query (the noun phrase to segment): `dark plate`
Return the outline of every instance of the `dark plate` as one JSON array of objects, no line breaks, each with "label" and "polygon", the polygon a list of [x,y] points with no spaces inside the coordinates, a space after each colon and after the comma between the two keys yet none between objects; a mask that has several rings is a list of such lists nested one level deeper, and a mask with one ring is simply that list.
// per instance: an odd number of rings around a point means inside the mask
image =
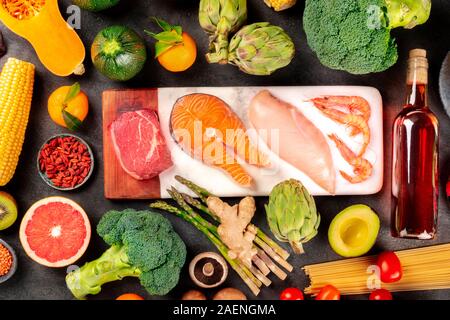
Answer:
[{"label": "dark plate", "polygon": [[[41,178],[45,181],[46,184],[55,189],[61,191],[72,191],[77,189],[84,185],[88,181],[92,175],[94,168],[94,157],[93,152],[91,148],[86,141],[78,136],[71,134],[59,134],[51,137],[44,142],[41,147],[38,153],[36,161],[37,169]],[[44,148],[45,145],[54,139],[61,137],[73,137],[81,143],[86,146],[90,156],[91,160],[91,165],[90,170],[88,174],[85,179],[81,183],[76,185],[73,187],[64,188],[55,186],[51,180],[47,176],[40,168],[39,160],[41,152]]]},{"label": "dark plate", "polygon": [[17,257],[14,250],[13,249],[10,245],[1,239],[0,240],[0,244],[1,244],[9,250],[12,256],[12,264],[11,268],[7,274],[3,276],[0,276],[0,283],[6,282],[8,280],[13,276],[17,269]]},{"label": "dark plate", "polygon": [[439,82],[439,89],[442,102],[446,111],[450,118],[450,52],[448,52],[444,61],[441,68]]}]

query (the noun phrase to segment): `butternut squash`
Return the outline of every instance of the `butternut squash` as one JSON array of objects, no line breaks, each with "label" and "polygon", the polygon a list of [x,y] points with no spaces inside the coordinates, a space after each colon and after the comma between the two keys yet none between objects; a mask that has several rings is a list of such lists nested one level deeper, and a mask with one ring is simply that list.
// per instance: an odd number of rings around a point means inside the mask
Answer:
[{"label": "butternut squash", "polygon": [[56,75],[61,76],[67,76],[73,74],[80,74],[84,73],[83,63],[85,56],[85,49],[81,40],[75,31],[66,22],[63,18],[59,9],[57,0],[0,0],[0,20],[10,29],[15,33],[29,41],[35,50],[40,60],[47,69]]}]

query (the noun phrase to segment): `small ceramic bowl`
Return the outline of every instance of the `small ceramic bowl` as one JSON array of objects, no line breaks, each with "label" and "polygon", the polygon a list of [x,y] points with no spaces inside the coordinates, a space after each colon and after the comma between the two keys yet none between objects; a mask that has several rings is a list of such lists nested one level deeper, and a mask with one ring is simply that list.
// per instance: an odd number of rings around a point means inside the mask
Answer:
[{"label": "small ceramic bowl", "polygon": [[1,239],[0,240],[0,244],[4,246],[10,252],[12,256],[12,265],[9,271],[6,275],[0,276],[0,283],[6,282],[8,280],[13,276],[17,269],[17,257],[14,250],[13,250],[11,246]]},{"label": "small ceramic bowl", "polygon": [[[60,134],[51,137],[45,141],[41,147],[37,156],[37,168],[40,176],[44,181],[48,185],[53,188],[60,191],[71,191],[79,188],[85,184],[89,179],[92,175],[94,168],[94,162],[95,162],[92,150],[85,140],[75,135],[71,134]],[[67,187],[67,188],[56,186],[48,177],[46,173],[41,170],[39,161],[40,155],[45,145],[51,141],[56,138],[63,138],[65,137],[72,137],[76,139],[87,148],[91,161],[90,169],[86,177],[81,183],[77,184],[73,187]]]}]

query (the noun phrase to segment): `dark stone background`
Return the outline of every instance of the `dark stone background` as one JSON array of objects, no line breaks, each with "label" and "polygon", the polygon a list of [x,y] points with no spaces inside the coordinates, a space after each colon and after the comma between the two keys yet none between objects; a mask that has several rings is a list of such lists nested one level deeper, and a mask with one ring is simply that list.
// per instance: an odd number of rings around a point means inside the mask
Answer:
[{"label": "dark stone background", "polygon": [[[33,62],[38,68],[33,103],[26,140],[17,171],[13,181],[5,188],[17,198],[21,215],[37,200],[52,195],[61,195],[69,197],[81,204],[89,215],[94,227],[105,210],[131,207],[144,210],[149,202],[114,202],[103,199],[101,94],[104,89],[119,88],[201,86],[289,85],[360,85],[373,86],[380,90],[384,101],[386,172],[383,191],[373,196],[318,197],[316,201],[323,218],[319,235],[305,246],[307,254],[289,259],[296,269],[284,283],[275,279],[271,287],[262,289],[259,299],[277,299],[281,290],[289,286],[304,288],[309,283],[300,267],[307,264],[340,259],[329,247],[326,234],[329,223],[335,214],[351,204],[364,203],[370,206],[380,215],[383,226],[373,251],[401,249],[446,242],[450,242],[450,211],[445,199],[444,182],[450,173],[450,120],[445,113],[438,92],[438,77],[440,66],[450,46],[449,36],[450,26],[450,2],[446,0],[434,0],[431,18],[427,23],[412,30],[395,30],[400,56],[398,63],[386,72],[361,76],[355,76],[323,67],[307,46],[301,20],[304,4],[301,0],[293,9],[280,13],[275,13],[264,5],[262,0],[249,0],[249,22],[268,21],[281,26],[294,38],[298,53],[291,65],[269,77],[257,77],[244,74],[231,66],[208,65],[202,55],[206,52],[207,38],[197,22],[198,0],[123,0],[119,6],[107,12],[96,14],[83,11],[80,35],[88,50],[93,39],[101,28],[114,24],[124,24],[134,28],[141,34],[144,28],[154,28],[148,17],[157,16],[182,25],[197,41],[199,48],[199,58],[195,65],[185,73],[173,74],[166,71],[150,58],[143,72],[131,82],[121,84],[107,80],[94,69],[88,58],[86,62],[87,72],[83,77],[58,78],[52,75],[41,65],[30,45],[1,25],[8,47],[8,55],[0,60],[2,66],[9,55]],[[404,85],[407,53],[411,48],[422,47],[428,49],[430,64],[430,82],[429,103],[439,119],[441,127],[440,216],[438,238],[433,242],[394,239],[389,234],[390,171],[391,125],[396,114],[400,111],[405,95]],[[78,133],[94,148],[97,167],[91,180],[79,192],[61,193],[49,188],[39,177],[35,165],[36,155],[41,144],[50,136],[66,131],[51,122],[47,112],[47,99],[51,91],[59,86],[72,84],[76,79],[89,96],[91,109],[83,132]],[[19,259],[19,269],[14,277],[0,286],[0,299],[71,299],[71,293],[66,289],[64,281],[66,270],[46,268],[31,261],[22,250],[18,237],[19,221],[13,228],[0,232],[0,236],[16,249]],[[215,249],[201,233],[179,218],[168,216],[187,244],[188,248],[188,263],[196,253]],[[152,299],[159,299],[148,296],[135,279],[126,280],[106,285],[96,299],[112,299],[125,292],[135,292]],[[450,299],[450,290],[426,292],[395,293],[395,299]],[[87,252],[79,262],[80,264],[98,257],[106,247],[102,240],[94,234]],[[195,288],[188,275],[185,266],[179,285],[166,298],[179,298],[186,290]],[[235,273],[232,272],[225,285],[242,288],[249,298],[253,296]],[[255,219],[257,224],[267,230],[263,205],[267,200],[261,197],[258,201],[259,210]],[[70,4],[69,0],[60,1],[62,12]],[[153,56],[153,42],[147,37],[149,51]],[[365,296],[351,298],[368,299]],[[215,289],[206,293],[212,295]]]}]

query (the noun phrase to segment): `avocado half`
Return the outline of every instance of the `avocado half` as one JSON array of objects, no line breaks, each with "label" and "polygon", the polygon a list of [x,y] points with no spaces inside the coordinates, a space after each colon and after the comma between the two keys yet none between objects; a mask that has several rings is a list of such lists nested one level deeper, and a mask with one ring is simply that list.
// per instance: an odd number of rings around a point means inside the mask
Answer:
[{"label": "avocado half", "polygon": [[378,216],[369,206],[358,204],[349,207],[338,213],[331,223],[328,232],[328,237],[330,245],[336,253],[344,257],[356,257],[366,254],[373,246],[375,244],[380,227],[380,221]]}]

